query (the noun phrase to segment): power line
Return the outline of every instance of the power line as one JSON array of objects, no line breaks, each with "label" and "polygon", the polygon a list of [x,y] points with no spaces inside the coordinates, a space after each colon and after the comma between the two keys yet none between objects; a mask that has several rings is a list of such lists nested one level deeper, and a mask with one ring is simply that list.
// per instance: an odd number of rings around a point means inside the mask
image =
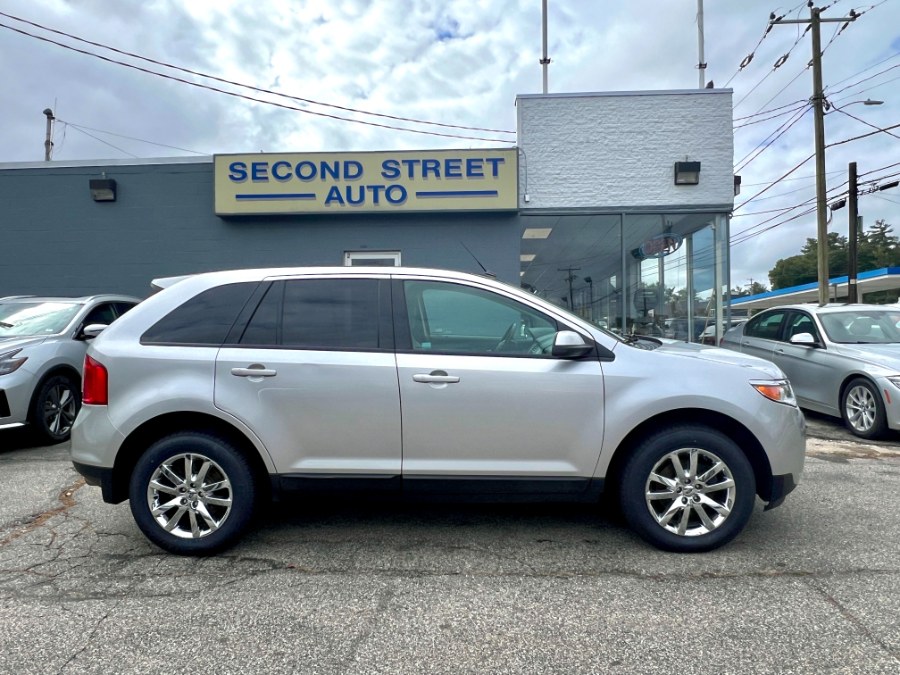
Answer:
[{"label": "power line", "polygon": [[758,157],[786,132],[802,119],[803,116],[812,109],[811,106],[805,106],[802,110],[795,114],[793,118],[784,123],[774,131],[741,160],[735,170],[735,172],[740,171],[751,163]]},{"label": "power line", "polygon": [[747,98],[754,91],[772,74],[783,65],[788,59],[793,50],[799,43],[810,29],[809,25],[797,38],[791,47],[781,56],[776,60],[771,70],[748,91],[733,107],[735,109],[743,103]]},{"label": "power line", "polygon": [[131,153],[90,133],[80,128],[70,124],[70,126],[77,131],[121,152],[134,158],[138,158],[138,156]]},{"label": "power line", "polygon": [[[806,103],[808,99],[800,99],[793,102],[767,110],[761,111],[745,116],[733,118],[733,121],[741,121],[780,110],[788,107]],[[785,115],[789,113],[781,113]]]},{"label": "power line", "polygon": [[828,91],[829,95],[834,96],[848,89],[855,87],[862,83],[870,80],[890,71],[900,68],[900,64],[896,64],[879,72],[835,91]]},{"label": "power line", "polygon": [[899,136],[866,121],[849,113],[838,107],[833,107],[834,110],[843,114],[865,125],[878,131],[882,131],[895,138],[900,139],[900,136]]},{"label": "power line", "polygon": [[804,104],[797,106],[790,110],[785,111],[772,115],[772,116],[750,121],[737,126],[733,127],[733,131],[749,126],[776,119],[779,117],[797,112],[808,104]]},{"label": "power line", "polygon": [[23,30],[0,23],[0,28],[5,28],[29,37],[53,44],[69,50],[142,72],[203,89],[254,102],[273,106],[315,116],[395,131],[401,131],[425,135],[459,139],[483,141],[495,143],[514,143],[509,140],[470,136],[451,134],[394,126],[363,120],[359,120],[307,109],[245,95],[158,72],[74,47],[42,36],[35,35]]},{"label": "power line", "polygon": [[94,128],[76,124],[56,117],[56,121],[66,126],[70,126],[75,129],[81,131],[88,130],[130,140],[138,141],[152,145],[173,149],[205,156],[212,154],[179,147],[138,138],[116,133],[101,129]]},{"label": "power line", "polygon": [[[156,65],[223,83],[300,102],[361,114],[407,122],[473,131],[481,131],[493,133],[515,134],[515,131],[457,125],[443,123],[391,115],[346,107],[287,94],[234,81],[197,71],[154,59],[89,40],[18,17],[0,11],[0,15],[73,40]],[[104,58],[97,55],[91,54],[100,58]]]},{"label": "power line", "polygon": [[835,86],[842,83],[854,78],[858,76],[867,71],[895,58],[900,57],[900,52],[898,52],[859,71],[847,77],[837,81],[831,86]]}]

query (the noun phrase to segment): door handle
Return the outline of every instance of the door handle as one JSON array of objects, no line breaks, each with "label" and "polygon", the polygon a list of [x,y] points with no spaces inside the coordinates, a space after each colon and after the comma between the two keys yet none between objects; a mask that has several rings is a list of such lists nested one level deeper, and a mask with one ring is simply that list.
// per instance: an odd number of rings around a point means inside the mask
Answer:
[{"label": "door handle", "polygon": [[438,383],[442,384],[457,383],[460,381],[460,377],[448,375],[442,371],[437,371],[430,374],[417,374],[413,375],[413,380],[418,383]]},{"label": "door handle", "polygon": [[277,375],[277,370],[267,369],[262,364],[253,364],[245,368],[237,367],[231,369],[231,374],[240,377],[248,377],[252,378],[257,377],[273,377]]}]

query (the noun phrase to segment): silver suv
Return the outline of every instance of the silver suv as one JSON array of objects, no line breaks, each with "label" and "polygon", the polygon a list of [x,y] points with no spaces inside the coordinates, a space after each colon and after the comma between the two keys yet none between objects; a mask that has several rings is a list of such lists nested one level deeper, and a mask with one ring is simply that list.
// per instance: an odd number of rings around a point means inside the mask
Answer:
[{"label": "silver suv", "polygon": [[42,442],[56,443],[67,439],[80,405],[81,372],[88,341],[102,329],[140,302],[137,298],[115,295],[96,295],[83,297],[56,297],[12,296],[0,298],[0,430],[29,425]]},{"label": "silver suv", "polygon": [[748,522],[757,494],[773,508],[798,484],[804,461],[804,420],[782,371],[769,362],[728,351],[648,338],[620,338],[517,288],[477,275],[424,269],[339,267],[230,271],[155,282],[165,288],[110,327],[92,343],[86,358],[82,409],[73,428],[72,456],[75,466],[110,504],[128,500],[141,531],[160,547],[179,554],[207,554],[234,543],[263,500],[293,492],[363,492],[392,496],[597,501],[604,490],[613,490],[630,525],[652,545],[673,551],[706,551],[735,538]]}]

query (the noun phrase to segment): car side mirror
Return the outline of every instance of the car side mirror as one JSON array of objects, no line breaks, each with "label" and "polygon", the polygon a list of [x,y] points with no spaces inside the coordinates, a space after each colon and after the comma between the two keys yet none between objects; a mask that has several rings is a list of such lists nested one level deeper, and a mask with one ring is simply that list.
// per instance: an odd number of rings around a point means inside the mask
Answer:
[{"label": "car side mirror", "polygon": [[814,347],[818,344],[814,336],[811,333],[806,332],[793,335],[790,339],[790,343],[805,346]]},{"label": "car side mirror", "polygon": [[79,334],[78,338],[84,340],[90,340],[96,337],[109,326],[106,324],[89,324],[83,328]]},{"label": "car side mirror", "polygon": [[577,359],[582,357],[594,350],[594,344],[586,342],[584,338],[577,332],[567,330],[563,330],[556,333],[553,344],[551,355],[561,358],[568,359]]}]

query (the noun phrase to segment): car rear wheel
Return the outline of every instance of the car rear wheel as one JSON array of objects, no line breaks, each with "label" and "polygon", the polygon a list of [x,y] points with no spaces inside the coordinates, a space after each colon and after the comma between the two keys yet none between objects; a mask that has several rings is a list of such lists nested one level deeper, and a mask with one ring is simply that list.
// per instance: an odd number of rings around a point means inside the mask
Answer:
[{"label": "car rear wheel", "polygon": [[129,488],[130,507],[136,523],[147,538],[165,550],[181,555],[205,555],[219,551],[233,544],[245,530],[254,513],[258,494],[252,471],[246,459],[230,444],[222,439],[201,433],[185,432],[164,438],[151,446],[139,460],[132,475]]},{"label": "car rear wheel", "polygon": [[841,409],[845,424],[852,433],[860,437],[870,439],[882,437],[887,431],[886,417],[883,403],[877,390],[870,381],[862,378],[857,378],[849,383],[844,392]]},{"label": "car rear wheel", "polygon": [[710,428],[688,425],[663,430],[651,436],[638,446],[623,470],[620,491],[622,512],[630,526],[645,540],[663,550],[682,552],[698,552],[712,550],[732,540],[743,530],[751,515],[755,499],[756,485],[752,467],[743,452],[731,439]]},{"label": "car rear wheel", "polygon": [[30,422],[34,430],[41,440],[50,443],[57,443],[67,440],[81,404],[79,385],[73,378],[66,375],[53,375],[42,383],[32,406]]}]

